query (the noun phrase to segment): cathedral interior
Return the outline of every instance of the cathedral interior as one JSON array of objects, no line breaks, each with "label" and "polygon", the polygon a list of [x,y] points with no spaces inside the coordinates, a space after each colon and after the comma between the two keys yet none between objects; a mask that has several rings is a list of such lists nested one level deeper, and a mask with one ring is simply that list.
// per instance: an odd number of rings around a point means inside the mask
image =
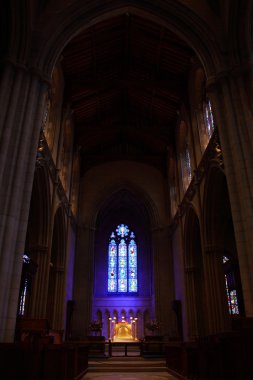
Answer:
[{"label": "cathedral interior", "polygon": [[[34,326],[38,323],[48,323],[48,333],[62,342],[84,342],[90,336],[104,337],[106,341],[128,340],[143,341],[147,336],[160,337],[168,344],[167,353],[174,346],[190,360],[205,362],[205,369],[196,370],[194,380],[246,379],[253,342],[253,146],[253,64],[252,1],[174,0],[106,0],[5,0],[1,3],[0,64],[0,177],[0,221],[0,352],[26,338],[30,333],[21,326]],[[210,357],[222,363],[210,377]],[[194,379],[179,365],[175,370],[185,379]]]}]

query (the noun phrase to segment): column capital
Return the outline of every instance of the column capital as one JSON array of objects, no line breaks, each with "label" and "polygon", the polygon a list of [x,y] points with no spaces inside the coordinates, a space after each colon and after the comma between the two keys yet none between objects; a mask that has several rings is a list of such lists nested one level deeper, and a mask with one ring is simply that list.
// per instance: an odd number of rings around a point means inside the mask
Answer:
[{"label": "column capital", "polygon": [[10,57],[4,57],[6,58],[0,60],[0,64],[4,66],[10,66],[14,68],[12,69],[18,70],[22,70],[27,73],[29,73],[34,76],[38,78],[39,80],[45,84],[50,88],[52,83],[51,82],[51,78],[46,74],[42,72],[42,71],[35,67],[30,66],[22,62],[18,62],[14,60]]},{"label": "column capital", "polygon": [[153,227],[151,231],[152,231],[152,234],[166,233],[170,233],[170,226],[166,224],[164,225],[159,225],[155,227]]},{"label": "column capital", "polygon": [[253,74],[253,62],[249,61],[251,62],[246,62],[243,64],[239,64],[229,67],[225,68],[225,69],[220,71],[213,75],[208,78],[206,84],[206,88],[207,92],[213,92],[216,88],[217,86],[221,85],[229,79],[234,79],[239,78],[246,75]]}]

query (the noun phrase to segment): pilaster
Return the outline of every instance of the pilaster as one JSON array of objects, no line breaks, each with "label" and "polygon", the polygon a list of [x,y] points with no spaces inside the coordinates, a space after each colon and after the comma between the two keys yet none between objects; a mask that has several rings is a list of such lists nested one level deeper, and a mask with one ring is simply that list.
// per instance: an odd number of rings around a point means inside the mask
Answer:
[{"label": "pilaster", "polygon": [[169,228],[166,226],[161,226],[152,231],[153,260],[154,276],[153,290],[154,294],[153,301],[153,312],[156,314],[151,318],[156,318],[161,325],[162,333],[169,334],[176,330],[174,314],[172,310],[172,302],[175,298],[174,283],[173,268],[171,247],[170,243]]},{"label": "pilaster", "polygon": [[2,116],[0,122],[1,137],[0,144],[0,179],[1,183],[0,194],[0,281],[0,341],[13,341],[19,292],[20,279],[22,267],[22,261],[29,209],[38,140],[44,111],[47,88],[47,83],[43,81],[39,75],[25,68],[7,62],[3,67],[3,81],[0,87],[0,104]]},{"label": "pilaster", "polygon": [[95,228],[88,226],[82,225],[78,227],[78,234],[75,264],[75,280],[73,292],[73,297],[75,301],[75,310],[73,316],[73,334],[77,336],[82,336],[86,335],[88,326],[91,320],[92,316],[93,283],[94,279],[94,244]]},{"label": "pilaster", "polygon": [[228,308],[226,291],[224,275],[222,265],[223,250],[217,247],[205,247],[205,275],[206,293],[206,297],[208,301],[206,304],[208,311],[207,318],[208,334],[213,334],[223,332],[229,329],[229,325]]},{"label": "pilaster", "polygon": [[49,270],[50,258],[48,254],[48,247],[38,246],[40,247],[35,247],[31,249],[31,255],[36,258],[36,262],[38,266],[37,272],[34,278],[33,291],[32,295],[30,313],[32,318],[46,318],[46,306],[48,287]]},{"label": "pilaster", "polygon": [[192,266],[190,268],[189,266],[185,268],[185,282],[186,286],[187,308],[187,314],[188,318],[187,319],[188,327],[187,332],[188,330],[188,339],[191,340],[195,340],[199,335],[199,331],[198,320],[197,316],[200,311],[197,310],[196,300],[195,285],[196,268]]}]

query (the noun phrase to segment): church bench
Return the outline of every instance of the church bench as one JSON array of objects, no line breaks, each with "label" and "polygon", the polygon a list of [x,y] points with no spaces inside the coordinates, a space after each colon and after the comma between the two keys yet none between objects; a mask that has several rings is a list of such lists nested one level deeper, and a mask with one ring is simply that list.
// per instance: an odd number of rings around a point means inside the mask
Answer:
[{"label": "church bench", "polygon": [[237,331],[217,334],[201,338],[194,342],[172,342],[166,343],[166,364],[168,369],[172,374],[179,375],[181,378],[199,380],[244,380],[252,378],[253,337],[253,328],[244,328]]},{"label": "church bench", "polygon": [[29,345],[25,343],[15,342],[17,343],[0,343],[0,372],[4,379],[5,380],[78,380],[86,373],[88,366],[88,349],[87,345],[79,344],[57,344],[59,345],[50,344],[42,346],[36,345]]},{"label": "church bench", "polygon": [[165,353],[165,347],[164,336],[145,336],[142,342],[142,353],[144,356],[147,355],[164,355]]},{"label": "church bench", "polygon": [[103,336],[88,336],[84,339],[84,343],[88,345],[89,356],[100,355],[105,355],[105,337]]}]

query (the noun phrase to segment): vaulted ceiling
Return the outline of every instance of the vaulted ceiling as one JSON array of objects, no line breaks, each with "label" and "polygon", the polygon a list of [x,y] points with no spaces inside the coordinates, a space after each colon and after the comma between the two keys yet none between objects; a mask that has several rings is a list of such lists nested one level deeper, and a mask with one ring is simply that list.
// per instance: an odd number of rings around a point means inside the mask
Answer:
[{"label": "vaulted ceiling", "polygon": [[75,138],[77,143],[80,147],[84,170],[92,165],[108,160],[121,159],[128,159],[146,162],[162,169],[164,165],[167,149],[173,143],[178,111],[187,94],[187,79],[191,62],[194,52],[177,36],[163,27],[150,21],[132,14],[124,14],[99,23],[87,29],[72,40],[63,52],[63,59],[62,63],[65,80],[65,100],[71,103],[76,130]]}]

